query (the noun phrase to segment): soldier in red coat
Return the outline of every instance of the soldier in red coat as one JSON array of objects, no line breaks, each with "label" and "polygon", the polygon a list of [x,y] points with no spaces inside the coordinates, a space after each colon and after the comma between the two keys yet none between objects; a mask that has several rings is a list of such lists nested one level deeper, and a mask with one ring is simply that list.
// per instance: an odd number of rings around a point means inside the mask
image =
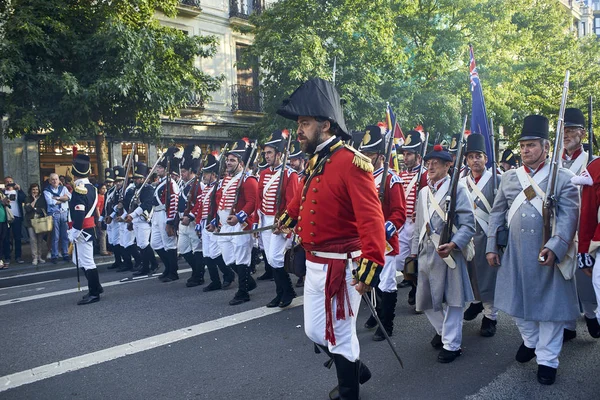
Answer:
[{"label": "soldier in red coat", "polygon": [[[293,199],[298,185],[297,173],[291,168],[282,164],[282,156],[286,150],[287,139],[290,132],[277,130],[270,137],[263,146],[266,161],[268,165],[260,174],[258,189],[259,201],[258,213],[261,227],[273,225],[274,221]],[[272,273],[276,286],[276,296],[265,306],[269,308],[277,307],[284,308],[290,305],[292,301],[296,296],[290,277],[284,268],[284,258],[288,236],[276,229],[261,231],[261,236],[264,250],[268,263],[272,268]]]},{"label": "soldier in red coat", "polygon": [[[386,248],[385,263],[376,292],[381,301],[377,301],[377,313],[388,335],[391,336],[393,331],[393,323],[397,301],[396,258],[399,254],[399,246],[398,233],[402,228],[406,219],[406,204],[402,179],[390,168],[385,175],[385,184],[383,184],[386,152],[386,139],[381,127],[373,124],[373,126],[367,126],[359,150],[369,158],[374,166],[373,174],[375,186],[380,198],[385,221],[386,241]],[[373,329],[378,325],[374,316],[370,316],[364,325],[368,329]],[[385,337],[379,326],[373,337],[374,341],[384,341]]]},{"label": "soldier in red coat", "polygon": [[330,394],[330,398],[359,399],[359,383],[365,383],[371,376],[370,370],[359,360],[360,351],[356,330],[356,320],[362,294],[379,284],[379,277],[385,262],[385,222],[372,175],[373,167],[368,158],[343,144],[342,140],[350,139],[344,120],[338,93],[330,83],[316,77],[301,85],[276,113],[298,122],[298,140],[310,159],[302,186],[279,220],[282,227],[294,227],[306,252],[306,272],[304,298],[304,323],[306,335],[332,358],[336,366],[338,385]]},{"label": "soldier in red coat", "polygon": [[[220,234],[238,232],[251,229],[255,221],[257,202],[258,183],[256,177],[247,173],[245,166],[252,161],[254,149],[250,144],[249,139],[245,138],[234,143],[230,151],[225,154],[226,170],[226,175],[220,183],[217,192],[217,218],[210,223],[215,227],[220,227]],[[233,268],[238,274],[238,290],[229,304],[234,305],[241,304],[250,300],[249,292],[256,287],[256,283],[251,276],[250,269],[252,245],[252,235],[227,236],[218,236],[218,242],[225,264]]]}]

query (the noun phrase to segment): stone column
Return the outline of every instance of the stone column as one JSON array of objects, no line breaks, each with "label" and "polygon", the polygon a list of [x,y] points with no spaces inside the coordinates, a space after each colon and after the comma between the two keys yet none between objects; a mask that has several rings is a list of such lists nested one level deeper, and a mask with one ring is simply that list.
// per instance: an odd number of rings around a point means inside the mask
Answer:
[{"label": "stone column", "polygon": [[148,164],[149,168],[153,168],[152,167],[157,160],[157,150],[156,145],[152,144],[147,144],[148,156]]}]

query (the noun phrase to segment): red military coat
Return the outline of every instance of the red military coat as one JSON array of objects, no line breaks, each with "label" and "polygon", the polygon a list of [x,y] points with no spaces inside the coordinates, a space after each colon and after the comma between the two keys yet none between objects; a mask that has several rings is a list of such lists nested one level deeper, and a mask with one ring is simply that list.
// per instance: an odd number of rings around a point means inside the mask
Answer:
[{"label": "red military coat", "polygon": [[[241,178],[242,180],[239,197],[237,203],[232,206],[233,213],[237,216],[241,223],[247,223],[243,230],[248,230],[252,228],[253,224],[257,221],[256,212],[258,204],[258,182],[255,176],[247,175]],[[223,195],[223,190],[224,188],[221,180],[216,196],[216,203],[220,205]],[[222,225],[226,221],[220,221]]]},{"label": "red military coat", "polygon": [[[285,210],[287,205],[293,200],[299,185],[297,172],[287,166],[285,171],[276,178],[270,181],[274,174],[281,169],[281,166],[274,170],[270,167],[264,169],[260,174],[258,185],[259,204],[257,208],[265,215],[273,216],[280,213]],[[282,193],[282,197],[280,203],[279,210],[275,210],[277,190],[283,174]],[[265,187],[270,183],[270,187]]]},{"label": "red military coat", "polygon": [[[387,241],[392,249],[387,255],[394,256],[399,254],[399,247],[398,232],[402,227],[406,220],[406,204],[404,190],[401,179],[394,171],[390,169],[386,178],[387,183],[385,187],[384,198],[382,209],[385,221],[392,223],[396,230],[392,236]],[[373,172],[377,192],[379,193],[381,180],[382,181],[383,167]]]},{"label": "red military coat", "polygon": [[[595,159],[587,166],[587,170],[576,178],[586,182],[582,186],[581,198],[580,221],[579,231],[578,235],[579,239],[578,252],[583,253],[594,253],[596,249],[600,247],[600,222],[598,219],[598,211],[600,207],[600,159]],[[595,256],[595,254],[590,255]]]}]

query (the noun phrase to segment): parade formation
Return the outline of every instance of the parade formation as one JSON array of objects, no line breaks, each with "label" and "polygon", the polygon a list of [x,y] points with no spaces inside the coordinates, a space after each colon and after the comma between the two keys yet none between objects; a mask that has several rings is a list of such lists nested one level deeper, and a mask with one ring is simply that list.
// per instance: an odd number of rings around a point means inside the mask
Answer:
[{"label": "parade formation", "polygon": [[393,127],[375,123],[356,133],[346,127],[339,94],[331,83],[317,77],[304,83],[283,102],[277,113],[294,123],[293,133],[285,129],[273,131],[266,140],[239,139],[210,154],[202,154],[199,146],[169,147],[152,168],[135,160],[133,151],[124,164],[105,169],[105,180],[113,186],[108,190],[104,215],[94,215],[97,191],[89,182],[90,158],[80,153],[74,157],[72,170],[77,180],[70,203],[69,239],[74,245],[73,260],[87,277],[89,291],[77,304],[97,303],[103,290],[92,255],[95,225],[105,224],[115,261],[111,268],[132,272],[134,276],[154,276],[159,270],[155,252],[165,268],[157,279],[163,283],[178,281],[178,255],[190,265],[192,273],[185,287],[204,286],[206,269],[210,278],[202,292],[226,289],[237,283],[237,289],[229,304],[233,306],[249,301],[257,283],[253,276],[261,252],[266,272],[257,280],[274,280],[276,293],[266,308],[287,308],[297,295],[290,274],[298,276],[296,287],[304,286],[304,329],[316,352],[326,354],[336,369],[338,384],[329,394],[330,399],[359,399],[360,386],[371,378],[371,372],[361,359],[357,333],[358,309],[363,300],[374,313],[360,320],[366,329],[374,329],[373,341],[388,341],[400,361],[390,337],[403,320],[395,317],[399,288],[410,287],[406,301],[429,320],[433,330],[430,345],[439,350],[436,361],[449,364],[461,355],[463,325],[483,313],[479,334],[484,338],[496,335],[499,310],[512,317],[522,337],[522,345],[515,349],[515,360],[521,364],[536,359],[539,384],[554,384],[563,342],[575,338],[575,323],[583,314],[590,336],[599,338],[600,267],[595,267],[600,239],[600,161],[583,149],[586,121],[582,110],[567,107],[568,73],[552,147],[550,141],[550,121],[543,115],[528,115],[522,122],[518,155],[506,149],[498,161],[481,133],[453,134],[451,143],[430,143],[429,135],[419,129],[409,131],[401,144],[394,143]]}]

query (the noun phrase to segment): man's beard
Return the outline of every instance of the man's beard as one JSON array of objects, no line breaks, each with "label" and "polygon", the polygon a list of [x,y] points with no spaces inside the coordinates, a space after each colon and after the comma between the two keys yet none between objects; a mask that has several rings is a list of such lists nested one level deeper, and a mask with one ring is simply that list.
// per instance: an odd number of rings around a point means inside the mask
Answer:
[{"label": "man's beard", "polygon": [[305,141],[301,143],[301,148],[306,154],[310,154],[311,155],[315,153],[318,146],[320,144],[324,141],[323,135],[318,133],[313,137],[315,138],[311,139],[310,140],[307,136]]}]

